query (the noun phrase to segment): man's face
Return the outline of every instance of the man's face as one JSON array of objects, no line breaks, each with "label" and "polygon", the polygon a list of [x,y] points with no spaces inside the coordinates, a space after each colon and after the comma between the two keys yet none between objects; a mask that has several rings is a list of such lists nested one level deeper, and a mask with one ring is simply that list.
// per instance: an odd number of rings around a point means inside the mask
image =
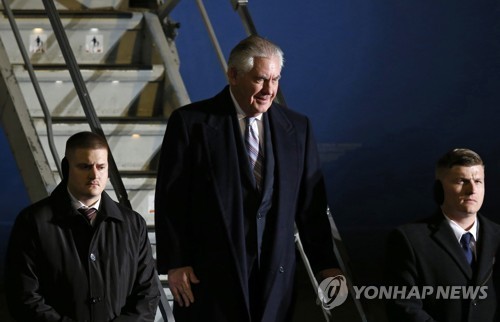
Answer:
[{"label": "man's face", "polygon": [[69,165],[68,186],[69,191],[73,194],[73,196],[86,205],[89,206],[96,202],[99,198],[106,185],[108,177],[108,154],[107,149],[82,149],[78,148],[70,153],[67,157]]},{"label": "man's face", "polygon": [[240,106],[247,116],[255,116],[265,112],[268,110],[277,94],[281,70],[280,61],[278,57],[274,56],[270,58],[254,57],[254,67],[247,73],[241,73],[232,68],[228,72],[229,81],[233,95]]},{"label": "man's face", "polygon": [[483,202],[485,189],[484,184],[484,167],[481,165],[473,166],[454,166],[450,169],[444,171],[440,179],[442,183],[444,192],[444,201],[442,207],[445,214],[453,218],[461,217],[462,218],[471,216],[476,214],[481,207]]}]

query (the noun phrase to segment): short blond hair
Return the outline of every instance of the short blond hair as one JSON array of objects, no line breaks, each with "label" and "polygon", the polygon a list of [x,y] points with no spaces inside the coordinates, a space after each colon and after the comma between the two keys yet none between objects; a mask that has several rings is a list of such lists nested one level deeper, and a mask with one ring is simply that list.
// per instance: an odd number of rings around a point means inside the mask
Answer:
[{"label": "short blond hair", "polygon": [[437,162],[435,171],[436,179],[439,179],[442,175],[444,171],[450,169],[454,166],[467,166],[467,167],[479,165],[484,166],[483,160],[481,158],[477,153],[469,149],[463,148],[456,148],[449,151],[442,156]]}]

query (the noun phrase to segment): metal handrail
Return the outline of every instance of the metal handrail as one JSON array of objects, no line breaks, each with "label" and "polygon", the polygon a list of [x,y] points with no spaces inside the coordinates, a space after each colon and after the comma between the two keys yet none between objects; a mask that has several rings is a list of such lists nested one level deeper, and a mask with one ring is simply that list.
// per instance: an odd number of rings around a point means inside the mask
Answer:
[{"label": "metal handrail", "polygon": [[42,109],[46,126],[48,143],[51,153],[56,165],[59,174],[62,179],[63,176],[59,156],[57,152],[53,138],[53,134],[52,119],[44,97],[42,92],[32,64],[22,40],[15,18],[9,5],[6,0],[2,0],[3,6],[6,13],[20,51],[27,69],[36,94]]},{"label": "metal handrail", "polygon": [[226,74],[227,69],[227,65],[226,60],[223,54],[219,43],[209,17],[207,13],[206,9],[202,0],[198,0],[196,1],[206,27],[209,34],[210,39],[214,47],[225,76],[227,80],[228,79],[227,72]]},{"label": "metal handrail", "polygon": [[[74,54],[71,48],[59,15],[55,6],[54,1],[48,0],[42,0],[55,35],[66,63],[85,114],[88,121],[92,132],[99,134],[106,140],[106,138],[99,120],[94,108],[92,101],[81,73]],[[132,208],[124,185],[119,173],[117,166],[110,149],[108,151],[109,176],[116,195],[119,202],[127,207]]]},{"label": "metal handrail", "polygon": [[245,29],[248,35],[257,34],[257,31],[254,23],[247,6],[248,4],[248,0],[230,0],[232,4],[234,10],[239,14]]},{"label": "metal handrail", "polygon": [[160,6],[157,10],[157,14],[160,20],[161,21],[162,21],[166,18],[167,18],[171,11],[177,6],[180,1],[181,0],[167,0],[162,4]]}]

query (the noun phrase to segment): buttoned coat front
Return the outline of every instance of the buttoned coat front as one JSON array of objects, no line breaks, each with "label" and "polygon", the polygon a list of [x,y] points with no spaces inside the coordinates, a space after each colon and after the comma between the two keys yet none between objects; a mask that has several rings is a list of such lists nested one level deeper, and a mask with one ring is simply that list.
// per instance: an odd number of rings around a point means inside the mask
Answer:
[{"label": "buttoned coat front", "polygon": [[144,219],[137,213],[113,201],[107,194],[103,192],[95,231],[81,214],[72,208],[70,199],[64,180],[54,191],[51,196],[24,209],[17,218],[11,234],[8,250],[6,270],[7,299],[11,313],[17,321],[93,321],[97,322],[112,321],[153,321],[159,299],[154,262]]}]

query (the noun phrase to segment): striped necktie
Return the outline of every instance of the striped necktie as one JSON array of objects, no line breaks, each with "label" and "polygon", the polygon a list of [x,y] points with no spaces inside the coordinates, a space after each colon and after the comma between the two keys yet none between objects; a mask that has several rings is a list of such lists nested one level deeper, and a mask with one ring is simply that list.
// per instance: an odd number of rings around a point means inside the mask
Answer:
[{"label": "striped necktie", "polygon": [[260,148],[259,141],[259,136],[257,124],[257,119],[254,117],[246,117],[245,120],[246,124],[245,131],[245,143],[247,152],[251,166],[256,182],[257,189],[260,190],[262,178],[262,174],[263,154]]},{"label": "striped necktie", "polygon": [[91,223],[92,223],[92,221],[96,216],[97,210],[94,208],[82,208],[84,207],[80,208],[79,207],[78,211],[85,216],[86,219]]}]

